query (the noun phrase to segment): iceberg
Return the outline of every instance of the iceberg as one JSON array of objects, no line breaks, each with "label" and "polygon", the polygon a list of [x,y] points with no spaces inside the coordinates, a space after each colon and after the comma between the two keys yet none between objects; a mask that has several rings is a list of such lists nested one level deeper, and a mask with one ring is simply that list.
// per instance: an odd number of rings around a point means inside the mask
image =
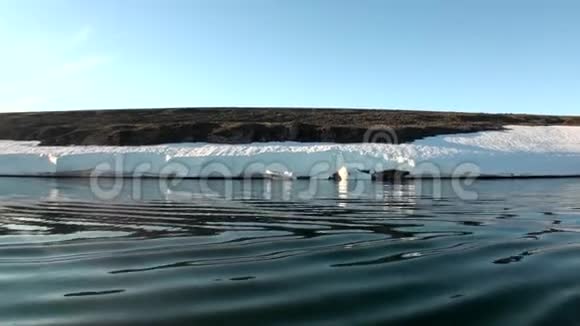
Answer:
[{"label": "iceberg", "polygon": [[260,176],[267,178],[285,179],[306,178],[328,179],[339,174],[341,178],[358,179],[369,179],[373,176],[400,171],[412,178],[459,177],[473,176],[486,177],[511,177],[580,176],[580,127],[564,126],[506,126],[505,130],[435,136],[404,144],[361,143],[356,144],[276,142],[232,145],[201,143],[186,143],[149,146],[39,146],[39,142],[2,140],[0,144],[0,176],[57,176],[94,177],[98,176],[212,178],[243,178]]}]

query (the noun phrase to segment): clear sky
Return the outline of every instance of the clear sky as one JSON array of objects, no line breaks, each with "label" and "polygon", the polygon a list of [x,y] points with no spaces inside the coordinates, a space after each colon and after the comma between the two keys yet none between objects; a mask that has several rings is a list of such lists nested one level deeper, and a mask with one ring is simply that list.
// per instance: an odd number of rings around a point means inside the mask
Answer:
[{"label": "clear sky", "polygon": [[201,0],[0,0],[0,111],[91,109],[110,108],[207,106],[285,106],[405,108],[487,112],[512,112],[580,114],[580,0]]}]

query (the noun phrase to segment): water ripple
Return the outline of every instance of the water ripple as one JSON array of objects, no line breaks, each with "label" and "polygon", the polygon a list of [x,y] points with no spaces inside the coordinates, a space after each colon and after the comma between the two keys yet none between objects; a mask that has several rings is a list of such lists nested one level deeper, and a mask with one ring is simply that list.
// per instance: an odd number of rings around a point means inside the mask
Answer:
[{"label": "water ripple", "polygon": [[[126,196],[113,201],[101,201],[86,194],[85,185],[71,181],[46,193],[59,193],[61,197],[41,196],[0,197],[0,314],[6,324],[43,325],[184,323],[189,324],[277,324],[281,323],[402,324],[541,324],[553,317],[563,323],[580,319],[575,307],[580,283],[577,279],[580,214],[575,205],[579,192],[569,192],[579,187],[571,180],[530,180],[526,181],[481,181],[473,185],[480,198],[476,201],[465,201],[448,192],[437,198],[428,193],[417,193],[417,187],[384,185],[385,194],[363,193],[356,197],[339,192],[334,183],[328,182],[326,191],[309,200],[301,200],[287,194],[234,192],[233,198],[195,193],[186,200],[170,200],[159,194],[136,200]],[[46,180],[48,189],[55,186]]]}]

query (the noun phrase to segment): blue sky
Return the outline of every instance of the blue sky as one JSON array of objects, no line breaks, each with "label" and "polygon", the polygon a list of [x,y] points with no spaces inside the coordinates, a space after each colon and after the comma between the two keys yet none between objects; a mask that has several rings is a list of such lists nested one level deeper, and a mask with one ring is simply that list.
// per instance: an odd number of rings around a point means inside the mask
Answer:
[{"label": "blue sky", "polygon": [[511,112],[580,114],[580,1],[574,0],[290,0],[36,0],[0,0],[0,111],[25,111],[154,107],[227,106],[375,107],[490,112]]}]

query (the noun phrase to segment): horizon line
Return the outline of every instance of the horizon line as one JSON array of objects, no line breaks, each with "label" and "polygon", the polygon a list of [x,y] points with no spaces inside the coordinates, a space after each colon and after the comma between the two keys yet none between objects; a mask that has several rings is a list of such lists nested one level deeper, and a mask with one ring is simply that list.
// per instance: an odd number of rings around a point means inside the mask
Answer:
[{"label": "horizon line", "polygon": [[425,108],[403,108],[397,107],[391,108],[385,107],[363,106],[348,107],[338,106],[267,106],[263,105],[247,106],[239,106],[187,106],[153,107],[138,107],[87,109],[52,109],[44,111],[25,110],[21,111],[2,111],[0,114],[24,114],[29,113],[33,114],[71,112],[109,111],[149,110],[175,110],[198,109],[211,110],[234,109],[269,109],[276,110],[280,109],[297,110],[356,110],[379,111],[423,112],[430,113],[450,113],[473,114],[508,115],[552,116],[571,117],[580,116],[580,114],[562,114],[511,112],[498,112],[472,111],[462,111],[453,109]]}]

